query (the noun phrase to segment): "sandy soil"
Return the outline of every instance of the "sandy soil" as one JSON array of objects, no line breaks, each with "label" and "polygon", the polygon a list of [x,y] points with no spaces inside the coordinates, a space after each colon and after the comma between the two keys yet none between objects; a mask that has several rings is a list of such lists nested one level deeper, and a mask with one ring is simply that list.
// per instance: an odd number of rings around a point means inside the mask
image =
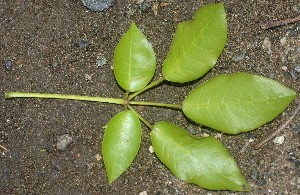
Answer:
[{"label": "sandy soil", "polygon": [[[197,9],[202,5],[219,1],[205,0],[174,1],[151,2],[149,9],[141,8],[136,1],[117,1],[114,6],[103,12],[92,12],[86,9],[80,1],[17,1],[13,2],[0,0],[0,53],[1,59],[0,76],[0,144],[9,150],[1,149],[0,166],[0,194],[138,194],[142,192],[149,194],[226,194],[230,192],[212,192],[182,181],[174,177],[155,155],[149,152],[149,129],[143,126],[142,146],[132,166],[116,181],[110,186],[108,185],[100,149],[104,131],[103,126],[123,107],[97,103],[57,100],[19,99],[5,100],[2,93],[12,91],[61,93],[109,97],[122,97],[123,93],[116,84],[111,68],[115,46],[129,27],[131,21],[135,21],[138,27],[143,30],[157,54],[158,66],[154,80],[159,77],[162,63],[168,51],[177,24],[184,20],[189,20]],[[220,74],[242,71],[269,77],[278,81],[300,93],[299,55],[300,51],[300,22],[265,30],[261,29],[259,23],[268,20],[278,20],[296,17],[300,12],[300,4],[298,0],[246,1],[229,0],[224,2],[228,20],[229,34],[227,45],[215,68],[200,80],[186,85],[177,86],[167,82],[139,96],[137,100],[180,103],[189,91],[208,79]],[[251,194],[300,194],[300,118],[299,114],[280,136],[284,136],[284,142],[279,145],[270,142],[259,150],[254,149],[255,145],[286,121],[300,102],[298,96],[286,111],[272,122],[254,131],[234,136],[223,135],[219,138],[229,149],[238,163],[246,179],[253,187]],[[159,108],[138,107],[137,109],[152,125],[161,120],[168,120],[196,134],[201,134],[206,130],[186,119],[181,112]],[[63,151],[57,149],[57,138],[65,134],[73,138],[72,143]],[[158,5],[157,15],[152,11],[153,5]],[[103,65],[98,63],[105,58],[107,63]],[[217,132],[209,130],[210,134],[217,135]],[[6,64],[10,59],[13,66]]]}]

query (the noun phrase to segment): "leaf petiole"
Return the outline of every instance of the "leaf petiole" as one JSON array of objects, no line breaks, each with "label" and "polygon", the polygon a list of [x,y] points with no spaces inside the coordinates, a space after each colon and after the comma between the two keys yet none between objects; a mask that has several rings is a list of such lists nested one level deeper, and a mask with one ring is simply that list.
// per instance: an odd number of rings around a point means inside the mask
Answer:
[{"label": "leaf petiole", "polygon": [[82,96],[77,95],[61,94],[56,94],[40,93],[36,93],[18,92],[9,92],[4,94],[6,99],[15,98],[38,98],[57,99],[74,100],[87,101],[100,102],[107,103],[111,103],[115,104],[126,105],[125,100],[116,98],[108,98],[100,97]]},{"label": "leaf petiole", "polygon": [[165,107],[177,109],[182,109],[182,106],[178,104],[170,104],[162,103],[150,102],[146,102],[132,101],[127,102],[131,105],[135,105],[148,106]]},{"label": "leaf petiole", "polygon": [[142,121],[148,128],[152,130],[153,128],[154,127],[139,114],[129,105],[128,104],[128,108]]},{"label": "leaf petiole", "polygon": [[134,93],[128,97],[128,101],[129,101],[141,93],[157,85],[165,80],[165,79],[166,78],[162,77],[157,80],[151,83],[142,89]]}]

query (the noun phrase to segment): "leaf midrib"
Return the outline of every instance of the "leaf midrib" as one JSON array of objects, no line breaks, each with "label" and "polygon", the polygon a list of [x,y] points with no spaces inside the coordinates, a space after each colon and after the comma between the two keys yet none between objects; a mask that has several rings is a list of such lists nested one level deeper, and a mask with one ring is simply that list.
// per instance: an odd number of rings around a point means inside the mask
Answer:
[{"label": "leaf midrib", "polygon": [[[184,148],[185,147],[180,145],[176,142],[173,142],[169,137],[162,134],[160,134],[160,137],[164,137],[165,139],[162,141],[169,141],[169,143],[174,144],[176,148],[180,148],[177,150],[180,150],[184,152],[186,155],[187,153],[189,157],[190,156],[205,165],[205,168],[209,168],[207,169],[211,170],[224,178],[225,178],[230,181],[233,182],[233,181],[226,176],[221,173],[220,172],[213,169],[212,166],[208,166],[210,165],[206,163],[203,159],[199,159],[195,157],[195,156],[191,154],[189,150]],[[222,182],[226,187],[227,185],[227,183],[222,181]],[[193,141],[195,141],[194,139]]]},{"label": "leaf midrib", "polygon": [[256,101],[232,101],[228,102],[214,103],[200,104],[196,104],[190,105],[188,104],[184,106],[186,107],[194,108],[197,107],[207,107],[216,106],[233,105],[249,104],[258,103],[265,103],[271,101],[277,101],[281,99],[285,99],[290,97],[292,96],[281,96],[283,97],[275,98],[271,98],[267,99],[267,102],[266,100]]}]

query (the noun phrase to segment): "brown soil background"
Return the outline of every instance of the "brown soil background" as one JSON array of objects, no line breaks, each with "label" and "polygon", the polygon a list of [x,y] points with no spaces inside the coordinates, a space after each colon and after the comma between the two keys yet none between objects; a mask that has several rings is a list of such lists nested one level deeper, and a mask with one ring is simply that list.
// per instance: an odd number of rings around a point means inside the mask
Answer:
[{"label": "brown soil background", "polygon": [[[198,8],[202,5],[219,1],[208,0],[204,1],[164,1],[168,4],[152,2],[151,6],[158,4],[158,15],[150,9],[142,11],[136,1],[116,1],[115,5],[104,12],[92,12],[86,9],[80,1],[69,0],[57,1],[12,1],[0,1],[0,54],[1,58],[0,75],[0,144],[9,150],[1,149],[0,164],[0,194],[138,194],[144,191],[148,194],[227,194],[231,192],[215,192],[206,190],[194,185],[185,183],[174,177],[162,163],[147,150],[151,144],[149,138],[150,130],[143,126],[142,144],[137,157],[130,168],[116,181],[109,187],[101,157],[101,142],[104,131],[103,126],[123,107],[106,104],[87,102],[56,100],[20,99],[4,100],[3,92],[15,91],[59,93],[111,97],[122,97],[123,93],[116,83],[111,69],[114,49],[121,37],[130,26],[131,21],[135,21],[138,27],[143,30],[148,39],[152,43],[157,56],[157,71],[154,79],[158,78],[161,71],[161,65],[169,49],[177,24],[182,21],[189,20]],[[224,2],[227,15],[229,32],[227,45],[215,68],[200,80],[186,85],[177,86],[170,83],[165,83],[139,96],[137,100],[180,103],[190,91],[201,83],[219,74],[243,71],[272,78],[300,93],[300,75],[295,68],[299,64],[300,40],[300,22],[266,30],[260,28],[259,23],[268,20],[277,20],[296,17],[300,12],[299,0],[245,1],[229,0]],[[255,145],[286,121],[300,102],[298,95],[295,100],[284,113],[270,123],[254,131],[234,136],[222,135],[219,139],[227,146],[239,165],[245,178],[254,188],[249,194],[300,194],[300,138],[299,134],[300,124],[299,114],[281,135],[286,138],[280,146],[270,142],[259,150],[254,149]],[[137,107],[138,111],[152,124],[162,120],[170,121],[200,136],[205,130],[199,125],[193,124],[184,117],[181,112],[161,108]],[[64,134],[72,135],[73,141],[65,151],[56,150],[57,137]],[[97,55],[107,58],[107,64],[97,67]],[[4,60],[13,60],[13,70],[8,70],[4,65]],[[267,37],[271,43],[270,52],[262,46]],[[79,40],[87,40],[89,44],[85,47],[75,46]],[[218,135],[216,131],[208,130],[213,135]],[[286,37],[285,43],[279,41]],[[255,140],[249,143],[250,138]]]}]

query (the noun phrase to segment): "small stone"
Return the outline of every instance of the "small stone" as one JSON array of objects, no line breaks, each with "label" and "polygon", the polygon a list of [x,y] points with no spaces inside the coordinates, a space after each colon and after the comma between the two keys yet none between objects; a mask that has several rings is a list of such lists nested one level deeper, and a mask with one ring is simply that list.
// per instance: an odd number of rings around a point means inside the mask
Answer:
[{"label": "small stone", "polygon": [[62,135],[57,138],[57,142],[56,146],[58,150],[64,150],[70,145],[72,141],[72,137],[70,135],[66,134]]},{"label": "small stone", "polygon": [[284,141],[284,136],[280,136],[276,137],[273,141],[273,143],[277,144],[278,145],[282,144]]},{"label": "small stone", "polygon": [[298,78],[298,76],[292,71],[289,72],[289,73],[294,80],[297,80]]},{"label": "small stone", "polygon": [[292,130],[296,132],[296,133],[300,133],[300,125],[295,124],[295,125],[292,126]]},{"label": "small stone", "polygon": [[105,57],[101,56],[97,56],[97,67],[102,67],[102,66],[107,64],[107,59]]},{"label": "small stone", "polygon": [[216,133],[215,136],[217,138],[221,138],[222,137],[222,133]]},{"label": "small stone", "polygon": [[259,175],[258,171],[257,170],[253,170],[251,174],[251,178],[254,180],[258,180],[257,179]]},{"label": "small stone", "polygon": [[287,44],[287,37],[282,37],[280,40],[281,47],[282,46],[286,46]]},{"label": "small stone", "polygon": [[86,48],[88,46],[88,42],[89,41],[85,40],[81,39],[83,40],[78,40],[75,44],[77,47],[82,48]]},{"label": "small stone", "polygon": [[293,69],[297,72],[300,73],[300,64],[297,64],[295,68]]},{"label": "small stone", "polygon": [[251,138],[247,141],[250,143],[254,142],[254,140],[255,139]]},{"label": "small stone", "polygon": [[285,71],[287,71],[288,67],[287,69],[287,66],[282,66],[281,69]]},{"label": "small stone", "polygon": [[197,129],[198,128],[193,125],[191,123],[187,128],[188,132],[193,135],[196,135],[198,133]]},{"label": "small stone", "polygon": [[12,70],[13,68],[13,62],[11,60],[8,60],[4,61],[5,68],[8,70]]},{"label": "small stone", "polygon": [[239,51],[238,53],[233,56],[233,60],[234,62],[238,62],[244,59],[245,57],[245,52],[243,51]]},{"label": "small stone", "polygon": [[95,158],[98,162],[99,161],[103,158],[102,157],[101,155],[97,153],[95,156]]},{"label": "small stone", "polygon": [[265,161],[264,160],[260,160],[259,163],[260,165],[264,165],[265,163]]},{"label": "small stone", "polygon": [[103,11],[113,5],[115,0],[82,0],[82,2],[84,5],[85,6],[92,11]]},{"label": "small stone", "polygon": [[158,4],[159,3],[155,2],[152,7],[152,10],[155,16],[159,15],[158,14]]},{"label": "small stone", "polygon": [[266,37],[263,42],[263,46],[262,44],[263,48],[263,49],[267,50],[268,55],[269,54],[272,54],[272,49],[271,48],[272,44],[269,38],[267,37]]},{"label": "small stone", "polygon": [[295,13],[299,12],[298,6],[297,5],[293,5],[291,10],[294,12],[297,12]]},{"label": "small stone", "polygon": [[289,151],[288,154],[288,159],[291,160],[296,160],[297,158],[297,156],[294,151]]},{"label": "small stone", "polygon": [[146,11],[150,10],[151,6],[151,2],[149,0],[145,0],[140,4],[139,5],[139,9],[144,12],[148,12]]},{"label": "small stone", "polygon": [[242,153],[244,153],[250,144],[249,142],[246,142],[244,147],[239,151]]},{"label": "small stone", "polygon": [[146,0],[136,0],[136,4],[140,5]]},{"label": "small stone", "polygon": [[140,195],[147,195],[147,192],[145,191],[143,191],[138,194]]},{"label": "small stone", "polygon": [[150,153],[154,153],[154,150],[152,146],[150,146],[148,150],[149,150]]},{"label": "small stone", "polygon": [[92,78],[94,74],[85,74],[84,76],[86,81],[92,81]]},{"label": "small stone", "polygon": [[300,160],[298,158],[296,161],[295,159],[295,164],[296,168],[300,170]]},{"label": "small stone", "polygon": [[273,79],[275,77],[275,73],[271,73],[273,72],[269,73],[269,78]]}]

